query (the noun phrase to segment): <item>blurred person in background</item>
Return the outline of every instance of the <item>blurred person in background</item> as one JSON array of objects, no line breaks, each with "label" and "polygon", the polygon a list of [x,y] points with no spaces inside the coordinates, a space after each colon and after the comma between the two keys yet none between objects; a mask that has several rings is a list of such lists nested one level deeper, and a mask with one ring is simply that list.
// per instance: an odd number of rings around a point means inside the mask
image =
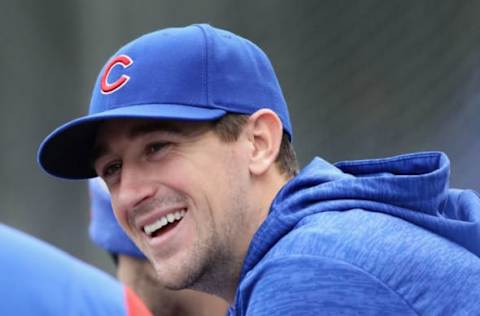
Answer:
[{"label": "blurred person in background", "polygon": [[200,292],[189,290],[172,291],[161,286],[156,279],[156,274],[151,264],[122,230],[114,216],[107,187],[101,178],[89,179],[89,189],[91,205],[90,211],[91,217],[89,232],[92,241],[111,255],[115,263],[118,279],[136,292],[148,307],[154,315],[171,316],[217,316],[226,315],[228,304],[220,298]]},{"label": "blurred person in background", "polygon": [[49,244],[25,233],[0,223],[0,315],[10,316],[56,316],[60,315],[79,316],[89,315],[96,316],[150,316],[151,314],[134,292],[107,274],[71,256]]}]

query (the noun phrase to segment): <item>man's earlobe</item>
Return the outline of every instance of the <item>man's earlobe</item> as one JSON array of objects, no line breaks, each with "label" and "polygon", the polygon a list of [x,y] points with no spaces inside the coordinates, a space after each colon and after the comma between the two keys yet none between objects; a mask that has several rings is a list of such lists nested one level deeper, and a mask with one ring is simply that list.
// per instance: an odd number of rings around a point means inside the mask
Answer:
[{"label": "man's earlobe", "polygon": [[253,147],[250,159],[250,172],[255,175],[261,175],[270,169],[274,164],[279,152],[283,131],[282,124],[277,114],[268,109],[261,109],[251,115],[248,122],[249,128],[249,137]]}]

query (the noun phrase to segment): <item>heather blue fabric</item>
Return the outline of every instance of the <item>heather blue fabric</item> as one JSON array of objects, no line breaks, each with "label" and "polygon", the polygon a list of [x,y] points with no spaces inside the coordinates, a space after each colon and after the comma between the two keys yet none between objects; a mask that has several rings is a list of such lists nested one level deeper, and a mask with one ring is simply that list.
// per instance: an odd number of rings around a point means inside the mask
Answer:
[{"label": "heather blue fabric", "polygon": [[480,315],[480,200],[473,191],[448,189],[449,161],[445,153],[427,152],[382,159],[342,162],[332,165],[319,158],[314,159],[300,174],[285,185],[273,202],[269,215],[252,239],[243,267],[234,305],[230,311],[231,315],[444,315]]},{"label": "heather blue fabric", "polygon": [[125,299],[124,287],[110,276],[33,237],[0,223],[0,315],[31,316],[36,315],[49,316],[66,315],[70,316],[83,315],[126,316],[128,311]]}]

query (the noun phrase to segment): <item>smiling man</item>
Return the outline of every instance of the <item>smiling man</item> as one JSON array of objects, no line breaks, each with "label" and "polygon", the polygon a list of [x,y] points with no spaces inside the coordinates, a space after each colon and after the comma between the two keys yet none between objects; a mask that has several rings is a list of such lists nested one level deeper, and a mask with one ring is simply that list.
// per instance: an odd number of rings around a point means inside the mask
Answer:
[{"label": "smiling man", "polygon": [[121,48],[103,68],[95,85],[89,114],[61,126],[46,138],[39,150],[39,162],[48,173],[64,178],[81,179],[101,176],[108,186],[115,214],[122,227],[151,262],[160,281],[170,289],[192,288],[219,296],[230,302],[232,315],[307,315],[370,314],[427,315],[475,313],[480,306],[480,200],[474,192],[448,189],[449,160],[442,152],[427,152],[382,159],[343,162],[333,165],[317,157],[299,173],[291,141],[292,129],[286,104],[273,69],[266,55],[253,43],[232,33],[203,24],[162,30],[142,36]]}]

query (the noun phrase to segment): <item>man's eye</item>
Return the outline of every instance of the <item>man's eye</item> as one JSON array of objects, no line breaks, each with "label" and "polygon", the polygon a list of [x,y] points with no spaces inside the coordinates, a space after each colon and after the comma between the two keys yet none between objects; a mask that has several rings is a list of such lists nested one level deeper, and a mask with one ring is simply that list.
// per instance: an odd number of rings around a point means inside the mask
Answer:
[{"label": "man's eye", "polygon": [[147,153],[148,154],[152,154],[157,152],[161,150],[169,144],[165,142],[161,142],[159,143],[153,143],[148,145],[146,149]]},{"label": "man's eye", "polygon": [[121,168],[121,164],[120,162],[116,162],[108,165],[104,168],[103,175],[104,177],[108,177],[113,175]]}]

